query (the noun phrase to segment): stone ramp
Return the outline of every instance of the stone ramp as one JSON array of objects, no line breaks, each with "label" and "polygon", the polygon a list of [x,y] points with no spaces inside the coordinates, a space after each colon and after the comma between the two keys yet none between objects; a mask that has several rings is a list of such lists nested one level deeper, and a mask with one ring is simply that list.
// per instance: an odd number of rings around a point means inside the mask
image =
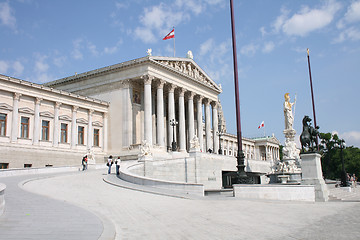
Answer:
[{"label": "stone ramp", "polygon": [[28,192],[23,190],[21,186],[29,179],[38,177],[44,178],[44,175],[39,176],[33,175],[25,175],[27,176],[5,177],[0,179],[6,186],[5,198],[6,202],[4,214],[0,218],[0,239],[91,239],[100,239],[103,232],[103,225],[100,219],[92,213],[86,210],[63,201],[60,201]]},{"label": "stone ramp", "polygon": [[334,201],[345,201],[356,202],[360,202],[360,188],[352,188],[348,187],[344,188],[340,187],[338,188],[329,188],[329,200]]}]

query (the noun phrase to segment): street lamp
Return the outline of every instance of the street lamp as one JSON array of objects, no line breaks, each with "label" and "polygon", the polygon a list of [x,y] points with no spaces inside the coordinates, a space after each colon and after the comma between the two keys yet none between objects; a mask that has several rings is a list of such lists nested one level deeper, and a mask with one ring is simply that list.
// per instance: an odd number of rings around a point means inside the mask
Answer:
[{"label": "street lamp", "polygon": [[219,148],[218,152],[221,156],[222,152],[221,143],[221,138],[223,135],[224,134],[222,130],[220,129],[221,130],[217,132],[217,134],[219,137]]},{"label": "street lamp", "polygon": [[347,174],[345,168],[343,154],[343,150],[346,146],[345,141],[342,139],[340,139],[336,141],[336,145],[340,148],[340,155],[342,163],[342,167],[341,180],[341,186],[344,187],[348,186]]},{"label": "street lamp", "polygon": [[170,122],[170,126],[172,126],[173,130],[173,136],[172,147],[172,151],[176,151],[177,147],[177,145],[175,139],[175,126],[179,123],[174,119],[172,119],[168,122]]}]

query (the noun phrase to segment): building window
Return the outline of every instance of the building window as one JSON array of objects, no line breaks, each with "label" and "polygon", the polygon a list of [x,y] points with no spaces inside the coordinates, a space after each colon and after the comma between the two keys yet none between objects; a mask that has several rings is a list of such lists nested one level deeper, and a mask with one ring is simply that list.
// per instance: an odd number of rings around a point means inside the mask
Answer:
[{"label": "building window", "polygon": [[47,141],[49,140],[49,121],[43,120],[42,121],[42,140]]},{"label": "building window", "polygon": [[92,145],[96,146],[99,146],[99,129],[94,129],[94,139],[93,143],[95,143]]},{"label": "building window", "polygon": [[67,143],[67,134],[68,124],[62,123],[61,124],[61,137],[60,142],[63,143]]},{"label": "building window", "polygon": [[0,169],[8,169],[9,165],[9,163],[0,163]]},{"label": "building window", "polygon": [[29,118],[27,117],[21,117],[21,138],[29,138]]},{"label": "building window", "polygon": [[78,144],[80,145],[84,145],[84,127],[80,126],[78,126]]},{"label": "building window", "polygon": [[6,125],[7,115],[5,114],[0,113],[0,136],[6,136]]},{"label": "building window", "polygon": [[24,164],[24,168],[31,168],[32,166],[32,164]]}]

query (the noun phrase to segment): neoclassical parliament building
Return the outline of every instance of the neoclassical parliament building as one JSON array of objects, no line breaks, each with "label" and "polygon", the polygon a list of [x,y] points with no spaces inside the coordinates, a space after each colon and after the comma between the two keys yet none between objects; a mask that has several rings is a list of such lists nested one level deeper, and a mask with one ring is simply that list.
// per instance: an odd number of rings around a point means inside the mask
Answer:
[{"label": "neoclassical parliament building", "polygon": [[[226,124],[219,99],[222,89],[197,64],[191,57],[182,58],[176,57],[159,57],[152,55],[63,78],[41,85],[4,75],[0,75],[0,146],[1,153],[0,168],[14,168],[56,166],[72,166],[81,164],[81,157],[90,153],[93,157],[90,163],[104,163],[104,158],[110,155],[119,156],[124,160],[136,160],[141,152],[141,145],[145,142],[151,147],[154,160],[163,159],[186,158],[191,148],[191,141],[197,136],[201,154],[205,156],[216,156],[234,160],[237,153],[236,135],[226,132]],[[279,158],[279,142],[274,136],[254,139],[243,138],[243,149],[248,172],[263,174],[270,172],[273,161]],[[172,141],[176,141],[176,150],[172,149]],[[222,171],[236,169],[236,160],[234,166]]]}]

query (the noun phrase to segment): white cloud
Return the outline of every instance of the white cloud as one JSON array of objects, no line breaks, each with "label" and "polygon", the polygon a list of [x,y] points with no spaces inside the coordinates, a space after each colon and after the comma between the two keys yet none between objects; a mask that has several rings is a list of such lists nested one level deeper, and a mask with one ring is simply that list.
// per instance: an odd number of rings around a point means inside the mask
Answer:
[{"label": "white cloud", "polygon": [[48,57],[45,55],[36,54],[35,59],[36,57],[34,71],[38,73],[42,73],[47,71],[49,69],[49,65],[45,62]]},{"label": "white cloud", "polygon": [[269,53],[273,51],[275,47],[275,45],[271,40],[270,42],[266,42],[263,47],[262,52],[265,53]]},{"label": "white cloud", "polygon": [[81,60],[83,59],[83,55],[81,51],[82,47],[83,40],[80,38],[73,41],[73,46],[74,48],[72,52],[72,57],[77,60]]},{"label": "white cloud", "polygon": [[67,57],[65,56],[60,56],[53,58],[53,62],[55,66],[60,67],[62,67],[66,61],[67,59]]},{"label": "white cloud", "polygon": [[182,8],[184,8],[191,11],[196,15],[198,15],[204,11],[205,7],[202,3],[201,1],[197,0],[176,0],[175,4],[179,7]]},{"label": "white cloud", "polygon": [[0,60],[0,73],[5,74],[7,74],[7,71],[9,67],[9,65],[6,61]]},{"label": "white cloud", "polygon": [[2,2],[4,3],[0,3],[0,22],[1,24],[11,28],[14,29],[16,28],[16,19],[14,15],[13,16],[13,11],[10,6],[8,2]]},{"label": "white cloud", "polygon": [[246,45],[241,48],[240,53],[248,56],[253,56],[256,52],[258,50],[259,46],[254,44],[255,43],[251,43],[247,45]]},{"label": "white cloud", "polygon": [[19,61],[15,61],[12,66],[12,67],[14,70],[14,74],[15,76],[19,76],[23,73],[24,69],[24,68],[23,64]]},{"label": "white cloud", "polygon": [[340,4],[334,0],[327,0],[324,5],[316,9],[312,9],[306,6],[302,7],[300,11],[289,18],[287,10],[282,10],[282,14],[277,18],[273,24],[273,28],[275,33],[281,31],[290,36],[301,36],[303,37],[307,35],[311,32],[321,29],[329,25],[334,19],[334,15],[341,9],[341,4]]},{"label": "white cloud", "polygon": [[360,1],[355,1],[357,2],[354,2],[349,6],[344,18],[346,22],[350,23],[360,21]]},{"label": "white cloud", "polygon": [[135,36],[135,38],[142,40],[145,43],[152,43],[156,41],[156,38],[153,33],[152,30],[144,27],[137,27],[134,32]]},{"label": "white cloud", "polygon": [[98,56],[99,53],[98,52],[95,45],[93,43],[89,42],[87,44],[87,48],[91,53],[93,56]]},{"label": "white cloud", "polygon": [[344,139],[347,146],[353,146],[360,147],[360,132],[358,131],[348,131],[350,132],[346,132],[339,134],[339,137]]},{"label": "white cloud", "polygon": [[199,54],[200,56],[204,56],[206,54],[214,48],[214,39],[210,38],[200,45],[200,50]]},{"label": "white cloud", "polygon": [[356,41],[360,40],[360,31],[354,27],[350,27],[342,31],[337,38],[333,40],[333,43],[339,43],[343,42],[347,40]]}]

